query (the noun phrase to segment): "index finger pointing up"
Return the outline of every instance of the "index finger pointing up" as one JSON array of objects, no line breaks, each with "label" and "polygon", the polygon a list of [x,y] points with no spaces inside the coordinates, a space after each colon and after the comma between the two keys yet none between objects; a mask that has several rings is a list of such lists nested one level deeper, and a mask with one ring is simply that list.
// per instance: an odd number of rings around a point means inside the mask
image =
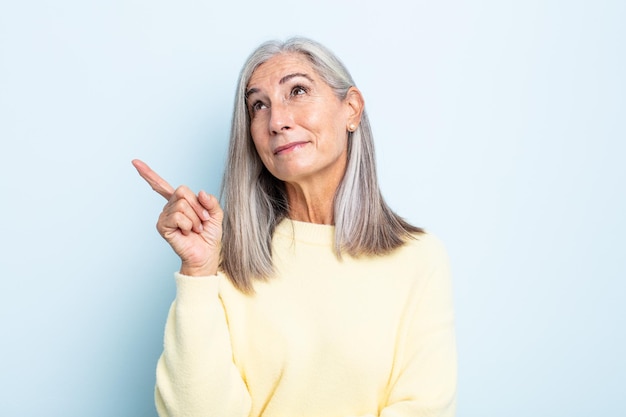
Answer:
[{"label": "index finger pointing up", "polygon": [[172,196],[174,192],[174,188],[149,167],[149,166],[142,161],[137,159],[132,160],[133,165],[137,170],[139,174],[151,187],[155,191],[161,195],[166,199],[169,200]]}]

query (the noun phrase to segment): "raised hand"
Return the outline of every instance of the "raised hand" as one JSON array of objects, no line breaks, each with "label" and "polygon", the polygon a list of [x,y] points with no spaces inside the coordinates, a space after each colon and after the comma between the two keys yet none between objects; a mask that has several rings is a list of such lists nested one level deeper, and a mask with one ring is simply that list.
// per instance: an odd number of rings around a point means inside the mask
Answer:
[{"label": "raised hand", "polygon": [[131,162],[142,178],[158,193],[168,200],[157,222],[157,229],[161,235],[170,245],[181,259],[181,273],[185,275],[196,276],[215,275],[218,269],[222,234],[222,228],[223,212],[216,197],[202,191],[196,195],[187,186],[181,186],[175,189],[142,161],[136,159]]}]

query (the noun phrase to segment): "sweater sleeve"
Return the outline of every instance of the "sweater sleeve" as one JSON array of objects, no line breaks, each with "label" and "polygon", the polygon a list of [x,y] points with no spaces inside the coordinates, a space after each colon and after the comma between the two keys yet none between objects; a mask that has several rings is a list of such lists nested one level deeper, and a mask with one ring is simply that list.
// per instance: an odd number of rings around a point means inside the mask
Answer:
[{"label": "sweater sleeve", "polygon": [[433,243],[429,246],[428,263],[424,279],[416,286],[415,301],[407,313],[406,322],[406,338],[398,347],[398,361],[386,407],[380,413],[380,417],[406,417],[410,416],[429,417],[454,417],[456,408],[457,362],[451,280],[447,255],[443,246],[439,241],[431,237]]},{"label": "sweater sleeve", "polygon": [[400,339],[397,348],[397,357],[388,391],[388,398],[385,405],[380,412],[379,417],[454,417],[456,412],[456,399],[457,365],[451,282],[447,255],[440,242],[431,237],[433,244],[430,248],[425,277],[415,287],[414,300],[404,319],[404,337]]},{"label": "sweater sleeve", "polygon": [[191,417],[202,416],[243,417],[248,416],[251,405],[250,396],[239,372],[233,362],[230,338],[224,308],[219,297],[219,276],[205,277],[192,277],[176,274],[176,298],[171,307],[165,328],[164,349],[157,365],[155,397],[156,408],[160,417]]}]

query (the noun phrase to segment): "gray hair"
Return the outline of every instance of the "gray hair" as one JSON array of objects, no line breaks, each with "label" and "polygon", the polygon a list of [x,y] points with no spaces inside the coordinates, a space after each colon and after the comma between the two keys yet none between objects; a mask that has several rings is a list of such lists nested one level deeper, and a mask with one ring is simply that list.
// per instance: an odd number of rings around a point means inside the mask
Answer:
[{"label": "gray hair", "polygon": [[[239,76],[235,99],[228,154],[221,192],[224,210],[223,235],[221,258],[221,267],[237,288],[247,293],[253,292],[253,281],[268,278],[273,272],[271,244],[273,233],[278,223],[288,216],[288,203],[283,182],[272,176],[263,164],[255,149],[250,132],[250,120],[245,95],[248,83],[255,69],[275,55],[287,53],[300,54],[307,57],[318,74],[334,91],[339,98],[343,100],[354,83],[347,69],[335,55],[319,43],[305,38],[292,38],[284,42],[272,41],[261,44],[248,58]],[[367,114],[364,109],[357,129],[349,134],[347,168],[334,199],[335,240],[334,251],[339,258],[344,253],[354,257],[365,255],[383,255],[402,245],[416,233],[421,233],[422,229],[409,224],[393,212],[384,201],[379,188],[376,173],[373,137]]]}]

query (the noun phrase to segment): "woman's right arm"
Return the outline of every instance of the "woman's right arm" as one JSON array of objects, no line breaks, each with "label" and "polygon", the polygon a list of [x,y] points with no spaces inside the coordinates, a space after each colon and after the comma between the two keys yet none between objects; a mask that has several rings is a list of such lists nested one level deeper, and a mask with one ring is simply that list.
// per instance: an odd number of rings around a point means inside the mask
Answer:
[{"label": "woman's right arm", "polygon": [[184,417],[207,416],[244,417],[249,414],[251,400],[245,384],[233,361],[229,332],[223,306],[219,297],[219,278],[217,274],[220,253],[223,213],[216,198],[204,192],[196,195],[184,185],[175,189],[140,160],[134,160],[133,165],[154,190],[168,200],[157,222],[157,229],[181,259],[181,270],[176,275],[177,295],[169,313],[165,331],[164,350],[158,363],[155,399],[158,412],[161,417]]},{"label": "woman's right arm", "polygon": [[177,297],[170,310],[165,331],[164,350],[157,366],[157,378],[155,396],[157,410],[161,417],[206,416],[245,417],[249,415],[251,404],[250,396],[238,370],[233,362],[229,334],[224,309],[218,296],[220,276],[192,277],[176,274]]}]

